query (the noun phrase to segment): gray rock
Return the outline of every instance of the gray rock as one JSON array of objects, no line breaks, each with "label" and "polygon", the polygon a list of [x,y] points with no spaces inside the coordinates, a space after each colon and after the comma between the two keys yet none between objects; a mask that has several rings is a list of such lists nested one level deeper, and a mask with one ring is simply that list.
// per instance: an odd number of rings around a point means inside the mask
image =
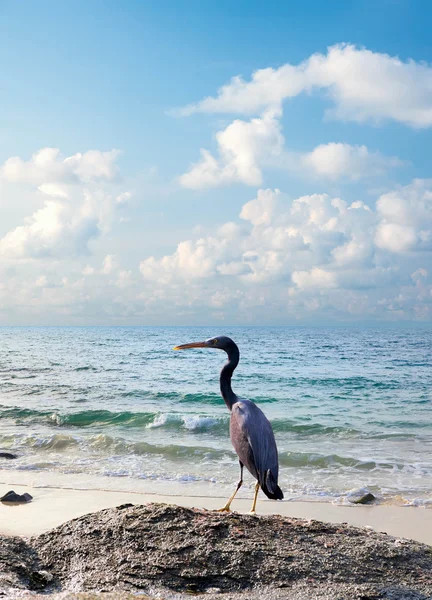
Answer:
[{"label": "gray rock", "polygon": [[8,452],[0,452],[0,458],[11,459],[16,459],[17,457],[16,455]]},{"label": "gray rock", "polygon": [[375,501],[376,498],[375,497],[372,493],[368,493],[366,494],[355,501],[353,502],[356,504],[369,504]]},{"label": "gray rock", "polygon": [[13,489],[0,498],[0,502],[14,504],[19,504],[31,502],[33,498],[30,494],[26,493],[20,495],[15,492],[14,493]]},{"label": "gray rock", "polygon": [[364,488],[352,490],[346,495],[346,499],[351,503],[356,504],[369,504],[374,502],[376,498],[368,489]]}]

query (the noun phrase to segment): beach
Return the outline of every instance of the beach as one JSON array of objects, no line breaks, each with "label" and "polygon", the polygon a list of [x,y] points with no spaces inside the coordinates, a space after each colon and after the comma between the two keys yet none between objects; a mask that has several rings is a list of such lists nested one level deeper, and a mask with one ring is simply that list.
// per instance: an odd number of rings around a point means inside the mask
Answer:
[{"label": "beach", "polygon": [[[227,499],[221,496],[203,497],[187,495],[173,495],[161,493],[161,487],[157,485],[158,493],[136,493],[100,490],[78,490],[50,487],[38,488],[0,483],[0,494],[13,489],[18,493],[29,492],[33,497],[33,501],[29,504],[14,506],[6,506],[0,503],[0,534],[28,537],[41,534],[70,520],[92,512],[129,503],[140,505],[154,502],[180,506],[201,508],[213,510],[221,507]],[[323,502],[274,502],[260,499],[257,506],[257,513],[261,515],[278,515],[336,523],[347,523],[355,526],[366,527],[398,537],[410,539],[432,545],[432,510],[423,508],[379,505],[375,506],[338,506]],[[251,499],[241,498],[233,502],[233,510],[246,514],[250,509]]]}]

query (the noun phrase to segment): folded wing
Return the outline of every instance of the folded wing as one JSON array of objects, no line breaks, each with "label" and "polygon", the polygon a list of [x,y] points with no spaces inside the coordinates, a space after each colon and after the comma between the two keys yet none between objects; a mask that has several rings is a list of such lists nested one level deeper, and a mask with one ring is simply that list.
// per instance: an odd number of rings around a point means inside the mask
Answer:
[{"label": "folded wing", "polygon": [[240,460],[258,481],[264,493],[271,499],[283,499],[283,494],[278,484],[278,454],[273,431],[270,423],[259,407],[249,400],[241,400],[232,406],[231,425],[231,440]]}]

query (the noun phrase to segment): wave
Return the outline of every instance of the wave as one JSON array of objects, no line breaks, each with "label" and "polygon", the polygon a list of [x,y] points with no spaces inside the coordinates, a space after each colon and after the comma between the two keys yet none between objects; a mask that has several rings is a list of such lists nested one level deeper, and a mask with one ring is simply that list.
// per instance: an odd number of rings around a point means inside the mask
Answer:
[{"label": "wave", "polygon": [[360,460],[355,458],[342,456],[335,454],[331,454],[325,455],[317,453],[284,452],[279,454],[279,461],[281,466],[290,467],[295,467],[299,468],[309,467],[317,469],[333,469],[337,470],[343,468],[362,471],[370,471],[378,469],[389,470],[400,469],[404,468],[402,463],[383,462],[372,460]]},{"label": "wave", "polygon": [[402,387],[402,383],[395,380],[378,381],[361,376],[345,377],[313,377],[277,376],[271,373],[262,373],[253,372],[246,374],[237,374],[236,380],[256,380],[265,381],[274,384],[282,384],[294,388],[299,387],[312,388],[321,387],[328,388],[337,387],[338,389],[359,390],[372,388],[377,389],[394,389]]},{"label": "wave", "polygon": [[[112,428],[127,429],[132,428],[162,429],[180,433],[191,432],[207,432],[215,436],[227,436],[229,429],[229,412],[219,412],[215,414],[180,411],[113,411],[106,409],[98,409],[79,410],[72,412],[62,412],[54,410],[4,406],[0,406],[0,421],[5,420],[13,421],[15,425],[39,424],[50,427],[73,428]],[[402,420],[384,422],[376,420],[370,421],[369,425],[376,427],[375,431],[362,431],[348,425],[337,425],[304,419],[277,418],[270,420],[275,434],[291,434],[303,438],[312,437],[322,437],[340,439],[365,437],[390,440],[416,438],[430,427],[429,422]],[[77,408],[85,400],[78,398],[73,401]]]},{"label": "wave", "polygon": [[[116,412],[108,410],[89,410],[67,413],[62,413],[45,410],[40,410],[15,407],[0,407],[0,419],[13,419],[18,424],[28,422],[35,422],[53,426],[85,428],[92,427],[109,427],[114,426],[130,428],[137,428],[142,427],[152,429],[160,428],[181,431],[210,431],[214,435],[220,434],[227,435],[229,427],[229,413],[222,416],[202,414],[169,412],[140,412],[124,411]],[[359,435],[360,432],[353,428],[324,425],[319,423],[299,423],[295,421],[286,419],[276,419],[272,421],[273,428],[276,433],[293,433],[303,435],[329,435],[348,436]]]},{"label": "wave", "polygon": [[173,460],[188,460],[195,461],[205,459],[219,460],[226,456],[232,456],[233,461],[236,455],[232,449],[217,449],[204,446],[189,446],[178,444],[168,444],[164,445],[154,444],[143,441],[128,441],[123,438],[102,434],[86,437],[67,434],[37,435],[17,435],[14,440],[11,436],[0,436],[0,444],[5,443],[7,437],[7,446],[21,449],[15,465],[19,467],[19,461],[22,456],[28,456],[29,452],[38,454],[45,451],[66,452],[71,452],[78,457],[82,451],[88,457],[89,450],[94,456],[115,455],[158,456]]},{"label": "wave", "polygon": [[13,408],[0,407],[0,419],[13,419],[18,425],[25,422],[32,423],[42,423],[46,425],[85,428],[95,426],[112,426],[157,428],[161,427],[169,429],[196,431],[208,430],[228,432],[229,415],[225,415],[222,417],[182,413],[138,412],[125,411],[117,412],[106,410],[89,410],[63,414],[58,412],[15,407]]},{"label": "wave", "polygon": [[102,426],[118,425],[142,427],[151,423],[155,417],[155,413],[137,413],[129,411],[118,412],[114,412],[107,410],[90,410],[64,414],[52,411],[21,408],[9,408],[0,411],[0,419],[14,419],[18,422],[26,421],[33,422],[38,422],[50,425],[77,427]]},{"label": "wave", "polygon": [[295,421],[283,419],[276,419],[271,422],[274,432],[290,432],[299,434],[314,435],[334,435],[353,436],[360,435],[360,431],[353,428],[347,427],[325,425],[318,423],[299,423]]},{"label": "wave", "polygon": [[[156,444],[145,441],[129,441],[123,438],[102,434],[85,437],[65,434],[42,435],[38,436],[21,434],[12,439],[11,436],[0,436],[0,445],[7,442],[8,448],[19,448],[17,458],[13,465],[7,465],[7,468],[22,469],[37,468],[36,464],[49,463],[43,457],[52,452],[59,468],[64,461],[58,462],[60,454],[69,455],[67,467],[84,465],[91,471],[91,464],[106,458],[120,460],[119,467],[130,465],[128,457],[147,458],[152,462],[157,458],[181,464],[182,471],[190,464],[215,462],[215,470],[221,461],[232,461],[233,465],[237,462],[237,456],[227,441],[226,448],[215,448],[204,445]],[[280,452],[279,459],[281,470],[292,469],[299,471],[310,470],[314,472],[361,474],[373,472],[388,473],[408,473],[423,477],[432,474],[432,464],[415,464],[384,460],[362,460],[348,456],[307,452]]]},{"label": "wave", "polygon": [[229,416],[219,417],[213,417],[202,415],[187,414],[185,415],[173,413],[159,413],[147,427],[151,429],[161,427],[178,429],[179,427],[190,431],[207,430],[211,429],[213,431],[217,429],[228,433]]}]

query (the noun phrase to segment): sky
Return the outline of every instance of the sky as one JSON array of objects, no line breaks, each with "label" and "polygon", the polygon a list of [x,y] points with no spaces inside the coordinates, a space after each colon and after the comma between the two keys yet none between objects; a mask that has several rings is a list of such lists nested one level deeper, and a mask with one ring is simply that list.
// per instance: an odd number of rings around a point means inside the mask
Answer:
[{"label": "sky", "polygon": [[261,325],[432,324],[432,48],[429,28],[432,6],[428,0],[293,1],[215,0],[104,1],[0,0],[0,325]]}]

